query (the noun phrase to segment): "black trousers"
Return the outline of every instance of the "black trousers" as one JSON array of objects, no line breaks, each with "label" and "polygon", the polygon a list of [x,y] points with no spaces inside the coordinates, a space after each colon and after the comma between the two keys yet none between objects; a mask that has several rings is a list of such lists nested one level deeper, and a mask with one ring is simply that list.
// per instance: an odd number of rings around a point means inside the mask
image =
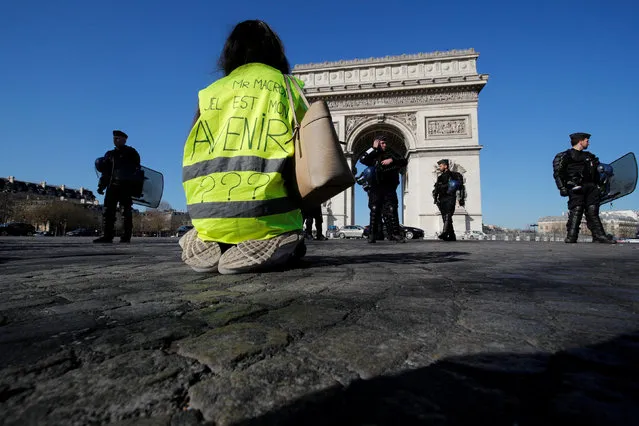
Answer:
[{"label": "black trousers", "polygon": [[369,232],[375,240],[377,236],[375,231],[380,224],[383,217],[383,222],[386,228],[388,238],[399,237],[401,234],[399,227],[398,208],[398,200],[396,190],[382,189],[372,189],[368,191],[369,199],[368,205],[370,210],[370,217]]},{"label": "black trousers", "polygon": [[593,183],[585,183],[579,190],[575,191],[570,191],[569,196],[568,205],[568,209],[571,210],[576,207],[581,206],[585,208],[592,205],[598,205],[599,201],[600,193],[599,188]]},{"label": "black trousers", "polygon": [[443,229],[442,234],[446,236],[454,235],[454,231],[452,219],[455,210],[456,200],[456,195],[447,195],[441,196],[440,194],[437,204],[441,213],[443,221]]},{"label": "black trousers", "polygon": [[132,229],[132,195],[131,190],[128,186],[112,185],[108,187],[105,195],[104,204],[103,218],[104,236],[108,238],[113,238],[114,234],[114,228],[118,203],[122,209],[124,225],[124,233],[122,238],[127,239],[131,239]]},{"label": "black trousers", "polygon": [[319,206],[312,208],[308,209],[304,209],[302,212],[305,224],[305,231],[307,236],[310,237],[312,236],[312,232],[313,220],[315,223],[316,233],[316,237],[319,238],[323,237],[322,232],[322,228],[323,220],[321,206]]},{"label": "black trousers", "polygon": [[568,203],[569,215],[566,226],[567,230],[567,235],[565,242],[573,243],[577,241],[582,217],[585,214],[587,226],[591,232],[594,241],[601,242],[610,243],[612,240],[606,233],[599,216],[599,203],[600,191],[598,186],[593,183],[585,183],[577,190],[570,190]]}]

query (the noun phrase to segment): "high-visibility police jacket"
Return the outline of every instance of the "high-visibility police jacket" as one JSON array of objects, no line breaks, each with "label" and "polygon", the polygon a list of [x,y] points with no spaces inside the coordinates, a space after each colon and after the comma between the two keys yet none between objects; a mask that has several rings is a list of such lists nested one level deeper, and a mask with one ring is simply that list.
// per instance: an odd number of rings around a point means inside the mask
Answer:
[{"label": "high-visibility police jacket", "polygon": [[[184,147],[183,168],[183,181],[189,214],[201,240],[234,244],[251,239],[258,240],[270,239],[280,234],[302,228],[302,216],[297,204],[288,195],[285,179],[291,166],[294,152],[293,133],[293,111],[290,111],[283,74],[274,68],[260,63],[251,63],[242,66],[199,92],[199,106],[200,116],[193,126]],[[294,105],[299,117],[303,115],[304,107],[299,95],[293,90]]]}]

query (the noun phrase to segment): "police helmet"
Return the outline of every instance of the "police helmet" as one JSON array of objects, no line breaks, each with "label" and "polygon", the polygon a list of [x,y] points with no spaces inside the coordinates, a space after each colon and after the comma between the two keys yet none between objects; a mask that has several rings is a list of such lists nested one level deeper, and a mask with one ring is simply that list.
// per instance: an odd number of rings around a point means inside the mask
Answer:
[{"label": "police helmet", "polygon": [[108,172],[111,166],[110,162],[107,158],[103,157],[100,157],[95,160],[95,167],[98,172],[103,173]]},{"label": "police helmet", "polygon": [[447,194],[453,194],[459,189],[461,185],[460,181],[459,181],[455,179],[450,179],[448,182]]}]

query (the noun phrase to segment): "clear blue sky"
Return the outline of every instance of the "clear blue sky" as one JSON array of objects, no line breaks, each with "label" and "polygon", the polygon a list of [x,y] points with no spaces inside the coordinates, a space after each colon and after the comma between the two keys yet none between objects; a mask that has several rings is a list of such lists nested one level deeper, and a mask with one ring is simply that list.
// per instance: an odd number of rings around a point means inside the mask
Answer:
[{"label": "clear blue sky", "polygon": [[[478,71],[491,76],[479,99],[479,130],[484,223],[523,228],[542,216],[562,214],[566,200],[560,197],[552,179],[551,161],[555,153],[569,147],[568,134],[577,131],[592,132],[591,150],[606,162],[636,149],[639,102],[639,86],[636,75],[639,68],[639,7],[637,1],[467,1],[317,2],[111,1],[3,1],[0,8],[0,176],[96,189],[93,160],[112,147],[111,131],[117,127],[129,133],[129,143],[141,152],[143,164],[165,173],[165,198],[174,208],[186,209],[181,182],[182,150],[195,107],[197,92],[219,76],[215,65],[223,42],[234,24],[245,19],[262,19],[270,23],[282,38],[291,64],[468,48],[473,47],[479,52]],[[639,209],[639,192],[614,203],[614,209]],[[367,223],[365,200],[360,196],[356,214],[357,223]]]}]

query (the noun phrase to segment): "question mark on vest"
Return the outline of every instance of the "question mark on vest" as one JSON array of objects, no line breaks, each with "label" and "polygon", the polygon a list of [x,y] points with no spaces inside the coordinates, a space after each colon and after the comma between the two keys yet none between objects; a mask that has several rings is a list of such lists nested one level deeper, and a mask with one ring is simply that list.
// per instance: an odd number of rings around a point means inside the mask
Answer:
[{"label": "question mark on vest", "polygon": [[201,202],[203,203],[206,194],[214,189],[216,185],[215,179],[211,176],[206,176],[201,182],[199,186],[202,187],[206,186],[204,184],[204,182],[208,179],[210,179],[212,182],[212,187],[202,193]]},{"label": "question mark on vest", "polygon": [[224,175],[221,180],[221,184],[227,186],[227,184],[225,184],[225,178],[229,176],[229,175],[233,175],[237,176],[237,184],[236,184],[230,188],[228,192],[228,196],[227,200],[230,201],[231,199],[231,191],[240,185],[242,181],[242,177],[237,173],[235,172],[231,172]]},{"label": "question mark on vest", "polygon": [[258,189],[266,185],[270,182],[271,178],[271,176],[265,173],[261,173],[259,172],[252,174],[249,176],[247,181],[249,185],[253,185],[253,183],[251,183],[251,178],[255,176],[258,176],[258,178],[254,180],[256,184],[258,180],[259,181],[261,176],[265,176],[267,179],[265,183],[255,186],[253,193],[252,199],[256,198],[255,194],[257,190]]}]

